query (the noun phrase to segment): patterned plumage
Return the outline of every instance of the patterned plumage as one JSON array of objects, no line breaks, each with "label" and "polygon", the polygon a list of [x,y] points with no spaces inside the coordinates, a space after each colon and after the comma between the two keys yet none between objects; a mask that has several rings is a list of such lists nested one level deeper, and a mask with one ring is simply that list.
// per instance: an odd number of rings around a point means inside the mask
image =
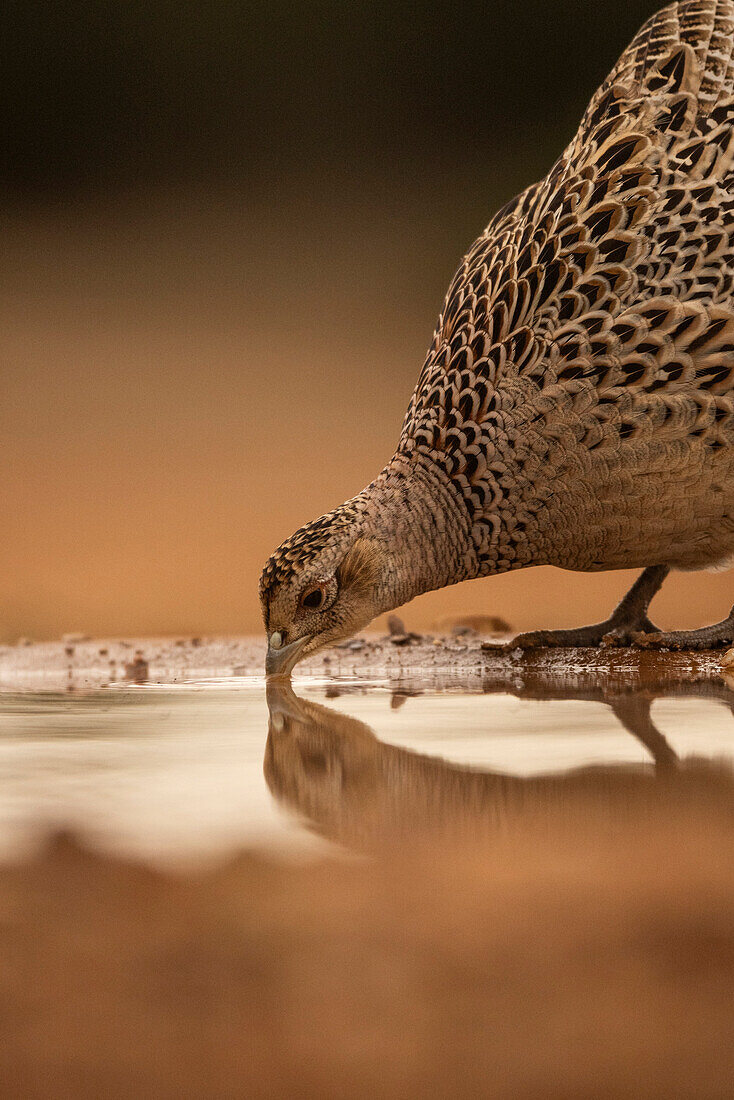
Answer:
[{"label": "patterned plumage", "polygon": [[[668,6],[647,22],[593,98],[574,139],[547,175],[501,210],[469,250],[451,283],[427,358],[409,406],[396,454],[375,483],[352,501],[296,533],[268,562],[260,584],[267,624],[278,591],[332,566],[355,539],[367,535],[381,547],[388,577],[377,584],[375,607],[454,581],[540,563],[585,570],[656,565],[653,593],[669,568],[719,567],[734,558],[734,3],[729,0],[688,0]],[[647,584],[642,603],[623,625],[646,629]],[[401,570],[416,571],[415,552],[424,559],[424,568],[401,584]],[[411,536],[405,510],[423,531],[423,541]],[[400,553],[399,538],[410,542],[410,553]],[[547,640],[573,641],[561,633]]]}]

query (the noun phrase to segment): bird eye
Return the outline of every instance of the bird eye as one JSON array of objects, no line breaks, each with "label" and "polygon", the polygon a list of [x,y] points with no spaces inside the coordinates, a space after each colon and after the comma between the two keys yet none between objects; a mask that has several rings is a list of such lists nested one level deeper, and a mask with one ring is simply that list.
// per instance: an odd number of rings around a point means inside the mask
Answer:
[{"label": "bird eye", "polygon": [[320,587],[315,587],[305,591],[301,597],[301,605],[310,610],[317,610],[322,607],[325,599],[325,595],[324,590]]}]

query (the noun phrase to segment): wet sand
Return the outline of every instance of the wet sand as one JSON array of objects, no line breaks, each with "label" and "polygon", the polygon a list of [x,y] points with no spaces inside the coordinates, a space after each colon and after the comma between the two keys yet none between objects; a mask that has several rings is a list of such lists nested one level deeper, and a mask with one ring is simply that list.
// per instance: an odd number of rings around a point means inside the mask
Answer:
[{"label": "wet sand", "polygon": [[[318,676],[402,679],[418,677],[426,684],[437,683],[476,684],[496,675],[499,684],[517,677],[546,677],[549,684],[588,675],[590,684],[600,680],[645,684],[651,677],[690,682],[720,673],[724,651],[658,653],[633,649],[545,649],[502,652],[484,648],[508,642],[512,636],[495,636],[490,640],[476,633],[460,635],[408,634],[394,636],[366,634],[305,660],[297,667],[296,678]],[[188,680],[264,675],[265,641],[261,636],[200,638],[191,637],[78,639],[0,647],[0,690],[62,690],[67,687],[82,690],[126,682],[177,683]]]}]

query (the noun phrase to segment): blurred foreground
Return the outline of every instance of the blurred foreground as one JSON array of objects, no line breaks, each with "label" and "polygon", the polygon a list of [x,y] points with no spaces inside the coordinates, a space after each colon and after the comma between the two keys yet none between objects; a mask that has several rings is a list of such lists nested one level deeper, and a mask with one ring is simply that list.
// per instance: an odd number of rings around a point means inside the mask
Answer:
[{"label": "blurred foreground", "polygon": [[734,1065],[734,874],[732,817],[713,812],[704,786],[681,815],[645,807],[632,795],[613,827],[588,815],[559,821],[551,814],[494,836],[491,844],[383,846],[372,862],[294,866],[247,854],[203,876],[180,878],[83,850],[67,836],[59,836],[35,861],[1,870],[0,971],[0,1080],[8,1097],[392,1096],[433,1095],[648,1097],[721,1097],[730,1094]]}]

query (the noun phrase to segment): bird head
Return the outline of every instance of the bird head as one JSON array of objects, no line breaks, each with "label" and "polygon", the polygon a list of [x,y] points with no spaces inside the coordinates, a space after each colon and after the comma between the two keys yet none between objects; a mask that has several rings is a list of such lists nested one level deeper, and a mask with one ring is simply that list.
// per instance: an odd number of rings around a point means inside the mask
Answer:
[{"label": "bird head", "polygon": [[289,676],[295,664],[306,656],[346,638],[367,625],[379,612],[378,592],[382,573],[382,554],[378,540],[361,532],[358,524],[347,522],[340,516],[332,514],[305,526],[278,548],[266,564],[260,580],[260,596],[264,623],[268,638],[266,673],[270,676]]}]

